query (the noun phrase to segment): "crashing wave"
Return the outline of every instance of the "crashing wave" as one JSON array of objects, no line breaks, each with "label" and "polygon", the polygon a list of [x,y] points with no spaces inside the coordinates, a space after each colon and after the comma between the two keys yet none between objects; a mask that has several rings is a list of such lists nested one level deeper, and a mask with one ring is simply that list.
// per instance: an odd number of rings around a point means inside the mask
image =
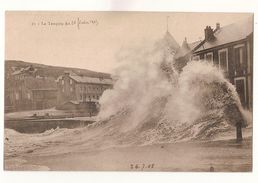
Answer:
[{"label": "crashing wave", "polygon": [[[116,129],[111,136],[117,134],[114,140],[119,144],[138,144],[161,143],[194,140],[207,140],[211,139],[218,134],[232,129],[239,120],[246,127],[248,119],[241,104],[234,86],[224,77],[222,72],[215,66],[205,61],[191,61],[184,67],[182,72],[178,73],[173,66],[173,59],[170,57],[164,59],[164,47],[159,48],[155,47],[152,51],[141,52],[141,55],[130,53],[120,62],[124,63],[121,68],[117,70],[118,81],[114,84],[114,89],[105,92],[100,100],[101,108],[98,125],[103,124],[103,126],[107,124],[112,128]],[[168,67],[172,69],[163,69]]]},{"label": "crashing wave", "polygon": [[[251,125],[251,119],[250,114],[242,108],[241,104],[234,86],[224,77],[222,72],[215,66],[204,61],[195,61],[189,62],[180,73],[174,68],[173,54],[170,49],[163,48],[165,44],[158,43],[152,48],[148,45],[146,49],[136,49],[121,51],[119,57],[119,66],[116,70],[115,74],[118,78],[112,90],[105,90],[100,100],[101,109],[97,117],[98,121],[82,129],[61,129],[49,130],[42,134],[38,134],[26,135],[17,133],[13,131],[5,131],[5,136],[10,136],[10,140],[4,144],[10,148],[5,148],[12,154],[18,151],[25,152],[34,146],[41,147],[45,147],[51,144],[66,143],[67,147],[63,149],[68,152],[72,150],[76,144],[81,148],[87,149],[102,148],[117,146],[142,145],[162,143],[172,143],[181,141],[202,140],[210,140],[222,133],[232,130],[236,122],[240,121],[244,124],[243,126]],[[18,142],[11,139],[16,137],[18,137]],[[23,149],[20,149],[20,144],[23,144]]]}]

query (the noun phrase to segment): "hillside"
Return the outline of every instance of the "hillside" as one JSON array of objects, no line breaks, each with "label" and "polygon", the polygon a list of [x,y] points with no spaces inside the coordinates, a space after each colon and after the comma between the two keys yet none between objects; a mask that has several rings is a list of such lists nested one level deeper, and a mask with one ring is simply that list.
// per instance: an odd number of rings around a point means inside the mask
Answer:
[{"label": "hillside", "polygon": [[27,67],[31,65],[35,68],[37,69],[37,74],[41,76],[46,76],[56,78],[61,75],[66,71],[73,72],[79,75],[85,75],[91,77],[100,77],[109,78],[111,77],[110,74],[98,72],[93,71],[85,69],[73,68],[65,67],[53,66],[41,64],[27,62],[15,60],[5,60],[5,75],[7,76],[9,75],[15,70]]}]

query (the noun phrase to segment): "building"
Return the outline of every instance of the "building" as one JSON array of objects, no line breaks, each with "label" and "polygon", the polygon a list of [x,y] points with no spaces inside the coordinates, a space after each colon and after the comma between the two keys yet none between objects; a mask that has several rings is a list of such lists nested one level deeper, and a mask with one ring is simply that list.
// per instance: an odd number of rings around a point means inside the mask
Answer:
[{"label": "building", "polygon": [[58,89],[58,101],[59,105],[72,101],[73,102],[72,104],[76,103],[91,102],[93,101],[98,102],[99,99],[103,93],[106,89],[111,89],[113,86],[113,82],[111,78],[95,77],[90,77],[83,75],[78,75],[74,73],[65,72],[64,75],[61,76],[56,80]]},{"label": "building", "polygon": [[163,72],[170,82],[172,83],[176,82],[175,77],[174,79],[173,74],[175,71],[174,67],[171,67],[173,63],[174,57],[174,56],[179,48],[180,50],[180,46],[179,45],[169,31],[167,30],[163,38],[158,41],[157,41],[155,46],[160,50],[162,50],[161,57],[162,55],[162,60],[160,64],[160,67]]},{"label": "building", "polygon": [[185,65],[186,67],[187,62],[191,59],[193,51],[202,41],[197,41],[192,43],[188,43],[187,40],[187,38],[185,38],[182,44],[182,45],[177,51],[174,57],[175,64],[174,65],[176,69],[177,69],[180,73]]},{"label": "building", "polygon": [[28,110],[41,109],[49,108],[55,106],[57,102],[57,89],[56,84],[54,78],[44,77],[40,77],[36,74],[37,70],[32,65],[28,67],[19,69],[14,71],[9,77],[5,79],[5,112],[14,111]]},{"label": "building", "polygon": [[35,109],[45,109],[50,108],[56,106],[57,102],[57,88],[39,88],[35,89],[31,89],[32,97],[32,108]]},{"label": "building", "polygon": [[224,72],[226,78],[235,86],[239,96],[242,104],[244,108],[252,109],[253,103],[252,105],[253,97],[252,99],[253,83],[253,18],[251,17],[245,20],[221,27],[219,23],[216,24],[216,28],[212,29],[209,25],[204,30],[205,39],[201,41],[196,45],[192,46],[185,41],[180,49],[182,53],[177,52],[176,57],[177,61],[186,62],[181,65],[185,65],[189,59],[198,61],[199,60],[205,60],[215,65]]}]

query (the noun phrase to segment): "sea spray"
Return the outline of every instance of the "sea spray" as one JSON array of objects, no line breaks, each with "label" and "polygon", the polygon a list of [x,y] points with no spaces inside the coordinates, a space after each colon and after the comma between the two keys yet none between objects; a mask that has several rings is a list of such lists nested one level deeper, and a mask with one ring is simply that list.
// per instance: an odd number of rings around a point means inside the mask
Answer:
[{"label": "sea spray", "polygon": [[114,86],[114,89],[105,92],[100,100],[101,110],[99,115],[100,121],[108,118],[107,122],[112,126],[113,119],[115,119],[114,127],[116,124],[117,133],[123,133],[123,136],[117,140],[121,143],[129,142],[139,144],[167,142],[174,142],[182,140],[201,139],[210,139],[215,135],[233,128],[238,119],[245,123],[244,111],[241,104],[234,86],[223,76],[223,72],[213,65],[205,61],[189,61],[181,73],[179,73],[174,69],[173,52],[161,44],[155,44],[154,48],[150,49],[141,48],[141,51],[133,52],[127,52],[127,56],[123,55],[122,64],[117,70],[118,79]]},{"label": "sea spray", "polygon": [[126,50],[126,54],[122,52],[119,62],[120,66],[116,71],[116,75],[118,79],[115,84],[113,90],[109,90],[103,93],[103,95],[100,100],[101,109],[99,114],[99,118],[104,119],[109,116],[117,113],[124,110],[129,112],[127,117],[122,121],[124,130],[129,130],[132,128],[137,126],[145,117],[149,115],[149,108],[154,99],[159,97],[168,96],[171,91],[173,86],[167,78],[168,77],[161,68],[161,63],[169,65],[169,60],[164,60],[164,49],[150,48],[146,49],[132,50],[130,51]]},{"label": "sea spray", "polygon": [[[9,140],[5,142],[7,154],[11,156],[16,153],[48,146],[62,144],[64,147],[62,153],[73,151],[76,145],[76,150],[80,149],[85,150],[97,149],[118,146],[143,145],[157,143],[173,143],[181,141],[202,140],[212,140],[217,137],[230,131],[235,130],[234,126],[237,120],[241,120],[246,125],[252,126],[251,113],[243,109],[234,86],[224,77],[222,72],[215,66],[205,61],[189,61],[187,65],[183,68],[182,72],[178,72],[174,66],[173,53],[173,45],[163,39],[159,43],[143,45],[129,49],[122,49],[117,56],[118,62],[118,66],[115,70],[115,83],[113,89],[105,91],[99,101],[101,106],[100,112],[98,116],[98,121],[82,129],[59,129],[48,131],[42,134],[36,134],[30,135],[30,141],[28,141],[28,135],[16,133],[6,129],[4,134]],[[26,144],[22,150],[20,144]],[[18,137],[18,141],[14,140]]]}]

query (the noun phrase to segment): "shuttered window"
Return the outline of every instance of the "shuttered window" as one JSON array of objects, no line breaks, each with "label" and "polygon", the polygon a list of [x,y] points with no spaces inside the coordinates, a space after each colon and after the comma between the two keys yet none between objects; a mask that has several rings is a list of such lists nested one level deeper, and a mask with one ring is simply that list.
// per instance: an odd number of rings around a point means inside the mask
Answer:
[{"label": "shuttered window", "polygon": [[244,44],[240,44],[242,45],[235,46],[234,49],[234,56],[236,67],[239,68],[243,66],[244,66],[245,55]]},{"label": "shuttered window", "polygon": [[206,53],[204,57],[206,58],[204,59],[210,63],[213,63],[213,53]]},{"label": "shuttered window", "polygon": [[223,50],[219,50],[219,68],[225,71],[228,71],[228,53],[227,49],[221,49]]}]

